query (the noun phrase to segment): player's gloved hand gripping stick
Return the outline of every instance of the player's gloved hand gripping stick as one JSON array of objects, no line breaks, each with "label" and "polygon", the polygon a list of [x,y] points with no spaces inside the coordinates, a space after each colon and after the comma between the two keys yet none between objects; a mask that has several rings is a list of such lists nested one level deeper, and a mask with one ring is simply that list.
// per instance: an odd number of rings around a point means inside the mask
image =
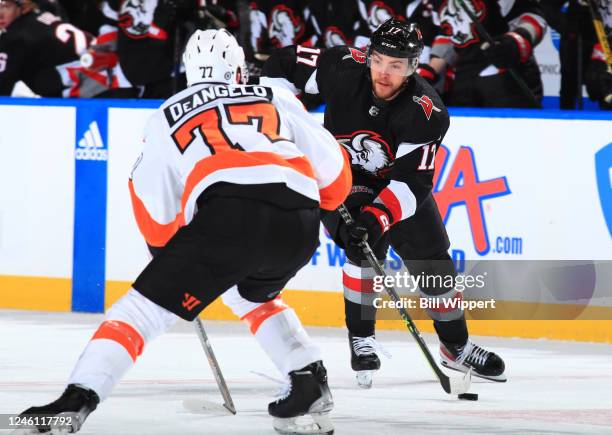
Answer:
[{"label": "player's gloved hand gripping stick", "polygon": [[[467,392],[471,384],[471,369],[461,378],[450,378],[442,372],[429,350],[418,329],[405,308],[398,308],[400,315],[405,322],[408,329],[420,348],[440,383],[445,392],[449,394],[463,394]],[[380,276],[386,277],[384,269],[377,260],[367,241],[363,240],[360,244],[364,255],[370,265],[376,272]],[[350,213],[343,203],[338,208],[340,215],[348,227],[355,223]],[[384,285],[385,290],[392,300],[399,302],[400,298],[396,290],[392,287]]]}]

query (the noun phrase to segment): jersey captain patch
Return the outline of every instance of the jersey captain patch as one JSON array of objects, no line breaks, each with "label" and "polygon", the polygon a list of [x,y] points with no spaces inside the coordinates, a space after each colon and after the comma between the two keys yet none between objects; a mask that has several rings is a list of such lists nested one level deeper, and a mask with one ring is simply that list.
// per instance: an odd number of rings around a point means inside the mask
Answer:
[{"label": "jersey captain patch", "polygon": [[392,154],[389,144],[378,134],[374,132],[365,130],[355,131],[352,135],[342,136],[336,136],[337,140],[347,151],[351,157],[351,166],[358,168],[363,171],[375,175],[379,175],[381,170],[385,169],[389,165],[392,160]]}]

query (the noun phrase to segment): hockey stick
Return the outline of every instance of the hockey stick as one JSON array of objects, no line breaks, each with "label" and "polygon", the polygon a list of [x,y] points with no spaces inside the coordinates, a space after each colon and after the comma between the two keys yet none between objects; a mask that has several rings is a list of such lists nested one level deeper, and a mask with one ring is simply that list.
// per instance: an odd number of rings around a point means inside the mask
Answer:
[{"label": "hockey stick", "polygon": [[[507,71],[519,87],[525,96],[529,98],[530,102],[534,108],[541,108],[541,105],[532,91],[516,71],[514,68],[507,67]],[[474,13],[469,9],[463,0],[457,0],[457,2],[463,10],[469,17],[472,22],[476,27],[479,35],[489,44],[494,45],[495,42]]]},{"label": "hockey stick", "polygon": [[[602,48],[606,62],[608,74],[612,74],[612,51],[609,42],[608,37],[605,32],[602,15],[598,5],[595,0],[588,0],[588,3],[593,23],[598,40]],[[609,94],[604,97],[605,102],[609,104],[612,103],[612,94]]]},{"label": "hockey stick", "polygon": [[588,0],[588,3],[592,18],[593,23],[598,40],[601,44],[608,67],[608,71],[612,73],[612,53],[608,39],[608,37],[605,32],[603,21],[599,7],[595,0]]},{"label": "hockey stick", "polygon": [[197,333],[220,391],[224,401],[223,408],[219,405],[204,401],[194,401],[188,400],[183,402],[186,409],[196,412],[203,412],[207,410],[212,411],[222,411],[225,409],[231,413],[236,415],[236,410],[228,388],[223,376],[220,368],[211,346],[207,335],[200,319],[196,317],[194,324]]},{"label": "hockey stick", "polygon": [[[386,292],[396,304],[397,310],[404,321],[409,331],[417,343],[445,392],[449,394],[462,394],[468,392],[471,382],[471,368],[461,379],[457,378],[450,378],[442,372],[428,348],[421,335],[417,327],[405,308],[401,307],[400,298],[396,290],[392,287],[385,284],[386,280],[382,280]],[[360,244],[367,261],[379,276],[386,277],[386,273],[377,260],[372,250],[365,239]],[[354,221],[350,213],[344,204],[340,204],[338,210],[342,218],[347,225],[353,225]]]}]

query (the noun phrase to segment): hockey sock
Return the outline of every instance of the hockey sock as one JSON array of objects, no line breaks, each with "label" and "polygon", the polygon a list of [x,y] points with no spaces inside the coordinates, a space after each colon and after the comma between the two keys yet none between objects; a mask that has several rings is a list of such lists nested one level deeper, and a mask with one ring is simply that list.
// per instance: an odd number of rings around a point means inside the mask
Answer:
[{"label": "hockey sock", "polygon": [[345,298],[345,319],[347,328],[354,336],[365,337],[374,335],[375,331],[375,320],[371,320],[376,317],[376,308],[373,306],[366,306],[354,303]]},{"label": "hockey sock", "polygon": [[142,352],[145,344],[165,332],[178,320],[177,316],[154,303],[135,290],[131,288],[127,294],[114,304],[107,313],[104,320],[95,333],[81,355],[69,379],[68,384],[80,384],[95,391],[103,402],[114,387],[131,367]]},{"label": "hockey sock", "polygon": [[467,342],[469,336],[464,315],[461,318],[450,321],[434,321],[434,327],[441,342],[451,345],[462,346]]},{"label": "hockey sock", "polygon": [[355,335],[364,337],[373,335],[375,331],[375,327],[376,309],[374,305],[374,298],[378,296],[373,290],[373,278],[375,273],[372,267],[362,268],[348,261],[343,265],[343,282],[345,305],[345,319],[348,330]]},{"label": "hockey sock", "polygon": [[233,312],[245,322],[261,347],[284,376],[293,371],[299,369],[316,361],[322,359],[320,350],[312,341],[304,329],[293,309],[283,302],[280,296],[270,301],[264,303],[252,302],[242,297],[235,286],[224,293],[222,297],[224,303],[231,308]]}]

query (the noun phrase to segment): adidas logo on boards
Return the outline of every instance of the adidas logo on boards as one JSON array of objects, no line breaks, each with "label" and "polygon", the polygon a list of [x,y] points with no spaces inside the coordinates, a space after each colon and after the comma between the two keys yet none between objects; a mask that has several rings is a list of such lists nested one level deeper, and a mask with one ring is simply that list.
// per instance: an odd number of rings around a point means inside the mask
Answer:
[{"label": "adidas logo on boards", "polygon": [[89,125],[89,129],[84,134],[83,138],[79,140],[75,154],[76,161],[77,160],[106,161],[108,158],[108,151],[105,149],[97,123],[94,121]]}]

